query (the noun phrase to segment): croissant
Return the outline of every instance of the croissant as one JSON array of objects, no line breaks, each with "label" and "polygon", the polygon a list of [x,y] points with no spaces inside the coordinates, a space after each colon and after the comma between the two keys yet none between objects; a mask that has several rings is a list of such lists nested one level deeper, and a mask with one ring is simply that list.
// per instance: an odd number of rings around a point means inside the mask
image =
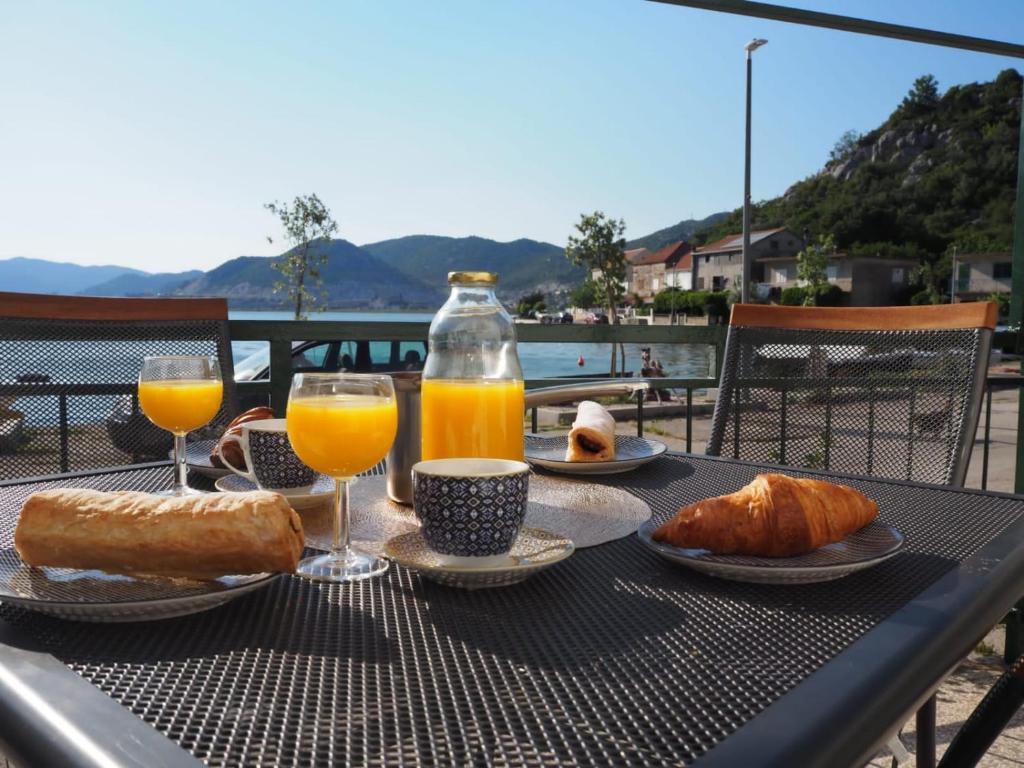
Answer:
[{"label": "croissant", "polygon": [[677,515],[654,531],[653,538],[677,547],[706,549],[716,554],[742,554],[772,557],[786,557],[807,553],[827,544],[839,541],[874,520],[878,513],[877,504],[855,489],[815,479],[795,478],[779,474],[759,474],[751,483],[734,493],[704,500],[681,508]]},{"label": "croissant", "polygon": [[224,433],[210,451],[210,461],[213,466],[222,469],[228,469],[221,457],[221,451],[229,453],[229,460],[237,467],[245,468],[246,464],[242,449],[237,441],[224,441],[229,436],[240,436],[242,432],[242,425],[251,421],[274,418],[273,410],[268,406],[257,406],[242,413],[235,417],[227,426]]}]

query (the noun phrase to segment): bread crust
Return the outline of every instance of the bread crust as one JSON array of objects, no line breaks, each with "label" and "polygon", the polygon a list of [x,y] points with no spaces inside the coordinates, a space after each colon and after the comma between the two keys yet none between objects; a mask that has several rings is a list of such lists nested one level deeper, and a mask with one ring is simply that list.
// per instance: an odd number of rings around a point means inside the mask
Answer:
[{"label": "bread crust", "polygon": [[772,557],[787,557],[806,553],[841,540],[875,519],[878,513],[878,504],[853,488],[810,478],[794,478],[780,474],[760,474],[749,484],[735,493],[704,500],[682,507],[677,515],[656,530],[652,538],[678,547],[706,549],[717,554],[742,554]]},{"label": "bread crust", "polygon": [[189,578],[204,580],[231,574],[294,571],[305,544],[300,518],[280,494],[260,491],[238,494],[207,494],[171,498],[136,492],[109,493],[87,489],[57,489],[33,493],[23,504],[13,541],[22,560],[28,565],[100,570],[111,573]]}]

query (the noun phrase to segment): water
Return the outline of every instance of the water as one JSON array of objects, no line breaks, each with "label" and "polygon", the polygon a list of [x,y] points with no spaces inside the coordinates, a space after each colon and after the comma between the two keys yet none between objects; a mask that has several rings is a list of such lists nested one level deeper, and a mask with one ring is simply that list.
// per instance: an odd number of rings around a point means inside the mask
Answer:
[{"label": "water", "polygon": [[[60,342],[37,342],[38,361],[32,364],[19,364],[17,371],[11,361],[0,357],[0,381],[11,382],[19,374],[34,372],[48,374],[52,383],[104,383],[112,373],[121,381],[132,379],[136,373],[119,366],[114,372],[105,359],[103,345],[78,342],[74,356],[68,356],[68,347]],[[541,378],[608,374],[611,348],[609,344],[523,343],[518,346],[524,374],[527,378]],[[676,377],[705,377],[709,375],[710,348],[704,345],[682,344],[653,344],[651,353],[662,365],[666,375]],[[116,400],[115,396],[96,395],[69,398],[69,422],[73,425],[99,423],[107,417]],[[363,322],[429,322],[434,314],[418,312],[326,312],[315,315],[314,319]],[[24,413],[28,426],[51,426],[56,424],[56,397],[18,399],[12,407]],[[231,311],[231,319],[291,320],[291,313],[278,311]],[[236,365],[250,355],[267,350],[267,342],[234,342],[232,351]],[[639,376],[641,365],[639,344],[625,344],[626,369]],[[582,356],[584,365],[577,365]],[[0,407],[10,404],[0,402]]]},{"label": "water", "polygon": [[[611,344],[602,344],[553,342],[549,343],[522,343],[517,346],[524,374],[528,378],[541,378],[607,374],[609,370]],[[626,360],[625,369],[639,375],[641,367],[641,346],[651,346],[652,356],[660,362],[667,377],[709,377],[710,356],[711,350],[707,345],[682,344],[625,344]],[[314,315],[310,319],[358,322],[430,322],[434,313],[412,312],[325,312]],[[284,311],[231,311],[230,319],[249,320],[288,320],[292,318],[291,313]],[[237,363],[247,356],[266,349],[266,342],[234,342],[233,347],[234,358]],[[583,367],[577,364],[581,356],[584,362]]]}]

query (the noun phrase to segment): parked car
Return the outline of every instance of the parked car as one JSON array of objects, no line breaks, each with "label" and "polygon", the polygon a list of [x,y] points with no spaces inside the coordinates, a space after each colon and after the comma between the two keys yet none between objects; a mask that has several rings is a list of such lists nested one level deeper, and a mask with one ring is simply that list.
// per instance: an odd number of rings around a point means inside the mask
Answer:
[{"label": "parked car", "polygon": [[[313,342],[295,342],[292,351],[292,372],[350,372],[363,373],[423,370],[427,351],[426,341],[317,341]],[[235,382],[269,380],[269,347],[251,355],[235,364]],[[247,397],[240,393],[240,406],[244,410],[264,402],[249,403]]]}]

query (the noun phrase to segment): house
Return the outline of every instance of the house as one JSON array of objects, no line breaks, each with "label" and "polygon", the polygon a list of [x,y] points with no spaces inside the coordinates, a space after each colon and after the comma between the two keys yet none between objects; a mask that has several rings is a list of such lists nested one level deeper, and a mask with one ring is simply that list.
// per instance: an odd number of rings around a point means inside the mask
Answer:
[{"label": "house", "polygon": [[666,287],[673,287],[683,290],[692,290],[694,287],[694,262],[692,249],[689,249],[679,257],[674,266],[666,267]]},{"label": "house", "polygon": [[955,293],[958,299],[969,300],[977,300],[985,298],[993,293],[1007,293],[1011,292],[1012,254],[1008,251],[989,252],[962,254],[957,256],[957,281]]},{"label": "house", "polygon": [[[873,256],[851,256],[844,252],[838,251],[828,255],[826,271],[828,282],[835,285],[848,294],[848,303],[852,306],[883,306],[906,303],[911,274],[918,262],[911,259],[898,259]],[[777,301],[784,289],[803,284],[797,277],[797,259],[793,256],[765,256],[758,260],[764,279],[759,294]]]},{"label": "house", "polygon": [[[631,287],[633,282],[633,267],[636,262],[651,254],[647,248],[637,248],[624,251],[626,262],[626,275],[625,279],[622,283],[622,289],[623,293],[628,295],[631,291]],[[602,273],[600,269],[592,269],[591,274],[592,280],[597,281],[600,277]]]},{"label": "house", "polygon": [[[678,272],[688,272],[692,286],[692,260],[690,256],[693,247],[685,241],[675,241],[652,253],[641,254],[633,258],[628,291],[646,301],[651,299],[660,291],[669,285],[669,275],[675,282],[679,277]],[[685,261],[685,267],[679,268]]]},{"label": "house", "polygon": [[[743,237],[742,233],[730,235],[695,249],[693,256],[694,287],[698,290],[725,291],[741,288],[743,267],[742,249]],[[751,232],[750,236],[751,264],[751,282],[764,283],[763,268],[760,259],[770,257],[795,257],[804,247],[803,240],[785,227]]]}]

